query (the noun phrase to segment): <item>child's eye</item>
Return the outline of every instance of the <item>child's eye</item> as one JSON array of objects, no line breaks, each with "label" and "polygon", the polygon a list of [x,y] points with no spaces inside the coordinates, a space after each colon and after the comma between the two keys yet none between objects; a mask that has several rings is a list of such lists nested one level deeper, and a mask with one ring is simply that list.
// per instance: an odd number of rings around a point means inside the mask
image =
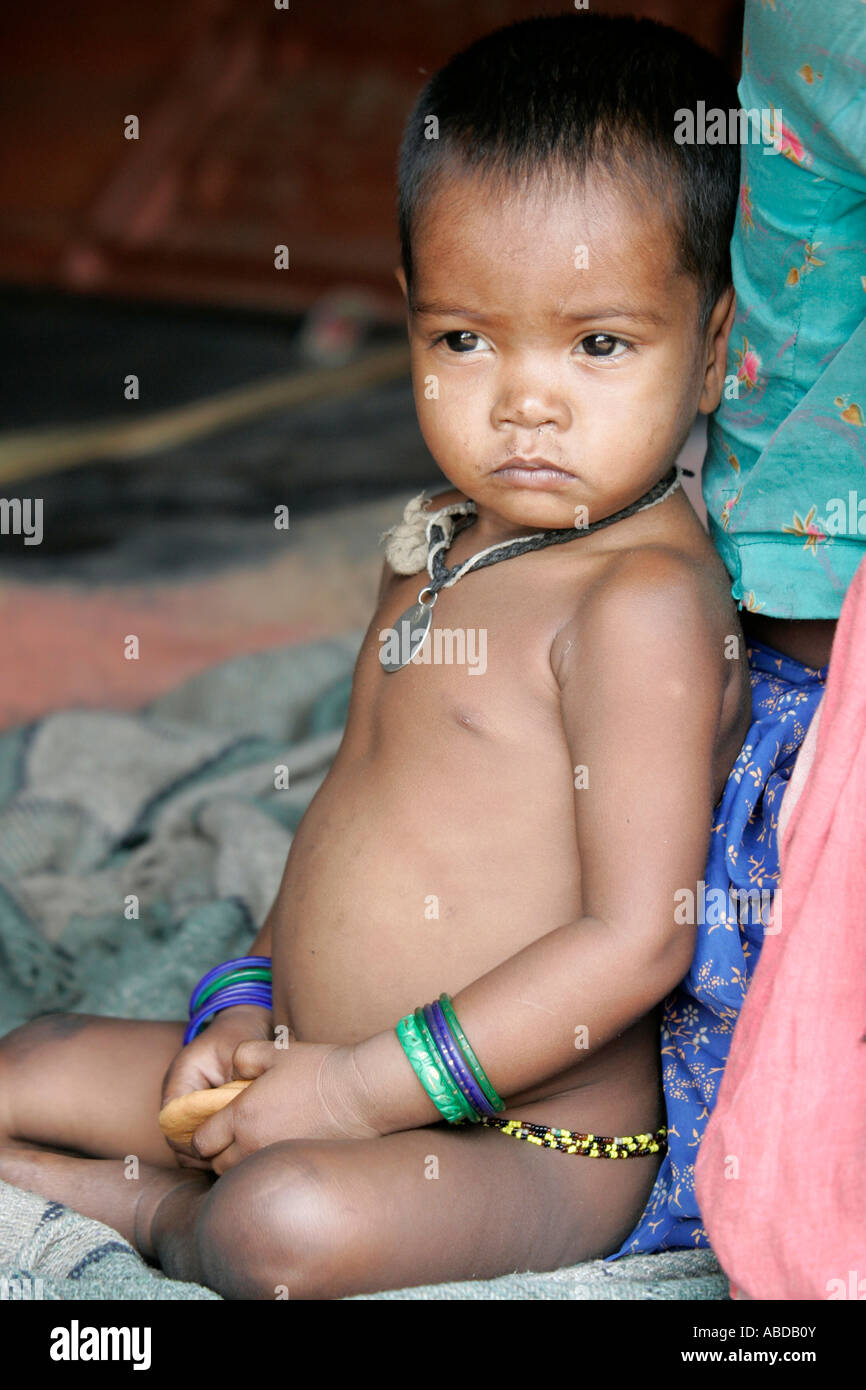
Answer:
[{"label": "child's eye", "polygon": [[450,350],[456,353],[465,355],[473,352],[477,344],[485,344],[484,339],[468,330],[453,330],[440,335],[435,339],[434,346],[441,342],[445,342]]},{"label": "child's eye", "polygon": [[[585,355],[596,358],[602,358],[619,357],[631,349],[631,345],[619,338],[605,333],[594,333],[581,340],[580,346],[585,348]],[[622,351],[613,350],[618,346]]]}]

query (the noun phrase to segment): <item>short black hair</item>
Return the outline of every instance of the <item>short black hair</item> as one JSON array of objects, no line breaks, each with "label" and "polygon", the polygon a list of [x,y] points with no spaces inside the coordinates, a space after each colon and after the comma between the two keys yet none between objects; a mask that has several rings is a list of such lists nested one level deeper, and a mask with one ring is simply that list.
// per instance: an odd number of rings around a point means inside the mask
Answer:
[{"label": "short black hair", "polygon": [[412,285],[412,234],[428,201],[443,178],[460,173],[491,177],[502,186],[563,171],[583,180],[591,167],[603,167],[625,187],[645,197],[673,196],[680,266],[698,282],[702,332],[719,297],[731,283],[730,253],[739,184],[740,153],[738,144],[675,143],[676,110],[697,111],[698,101],[727,112],[739,105],[734,81],[711,53],[677,30],[651,20],[579,12],[521,20],[484,36],[450,59],[425,85],[408,119],[399,155],[398,214],[402,264],[410,293]]}]

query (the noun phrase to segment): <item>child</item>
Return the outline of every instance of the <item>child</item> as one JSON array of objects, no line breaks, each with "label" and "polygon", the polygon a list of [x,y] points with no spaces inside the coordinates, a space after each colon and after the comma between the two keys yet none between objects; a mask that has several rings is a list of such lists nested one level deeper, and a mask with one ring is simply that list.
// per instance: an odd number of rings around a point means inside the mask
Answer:
[{"label": "child", "polygon": [[[250,952],[266,960],[217,969],[191,1031],[223,1006],[185,1048],[183,1024],[68,1015],[37,1018],[4,1039],[0,1080],[1,1176],[110,1223],[174,1278],[204,1282],[228,1298],[329,1297],[528,1269],[544,1271],[624,1251],[646,1208],[669,1143],[660,1077],[659,1006],[688,971],[702,923],[676,906],[701,894],[713,816],[750,726],[750,685],[730,582],[673,469],[696,415],[719,405],[734,307],[728,254],[740,161],[736,145],[675,143],[676,110],[735,107],[735,90],[711,56],[663,25],[579,13],[519,23],[475,43],[428,83],[408,123],[400,165],[402,253],[417,412],[427,446],[453,489],[406,512],[358,660],[344,741],[293,842],[277,898]],[[236,1077],[253,1083],[172,1152],[156,1124],[161,1102]],[[481,650],[485,662],[451,661],[455,650]],[[137,1155],[140,1178],[128,1182],[122,1158]]]}]

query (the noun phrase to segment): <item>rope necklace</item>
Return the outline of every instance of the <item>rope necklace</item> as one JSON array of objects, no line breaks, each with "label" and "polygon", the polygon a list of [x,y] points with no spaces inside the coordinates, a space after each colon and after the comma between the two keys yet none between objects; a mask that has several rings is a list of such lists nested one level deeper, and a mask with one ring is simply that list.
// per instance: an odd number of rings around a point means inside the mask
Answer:
[{"label": "rope necklace", "polygon": [[386,673],[394,673],[408,665],[427,639],[432,623],[432,611],[441,590],[451,587],[469,572],[527,553],[573,540],[604,528],[666,500],[680,485],[680,470],[675,466],[637,500],[616,512],[584,526],[549,529],[489,546],[473,555],[462,564],[447,568],[444,558],[457,535],[477,521],[477,505],[470,500],[450,504],[429,517],[426,523],[427,569],[430,581],[419,592],[416,603],[402,613],[389,633],[396,637],[396,643],[388,643],[379,651],[380,661]]}]

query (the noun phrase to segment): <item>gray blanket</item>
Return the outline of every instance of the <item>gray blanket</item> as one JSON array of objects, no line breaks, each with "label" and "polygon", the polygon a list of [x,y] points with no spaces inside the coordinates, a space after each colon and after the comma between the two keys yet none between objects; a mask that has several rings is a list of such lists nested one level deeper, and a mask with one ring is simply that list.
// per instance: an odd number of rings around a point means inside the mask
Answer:
[{"label": "gray blanket", "polygon": [[[216,961],[246,952],[276,893],[293,831],[329,766],[341,738],[359,633],[341,639],[238,658],[203,673],[134,714],[70,710],[0,735],[0,1034],[40,1012],[58,1009],[142,1018],[184,1017],[189,994],[199,976]],[[116,1232],[45,1199],[0,1182],[0,1298],[93,1299],[215,1299],[217,1295],[194,1284],[177,1284],[148,1267]],[[479,1299],[726,1299],[727,1282],[710,1251],[684,1251],[583,1265],[551,1274],[512,1274],[499,1279],[386,1292],[374,1298]],[[274,789],[277,766],[288,768],[288,789]]]}]

